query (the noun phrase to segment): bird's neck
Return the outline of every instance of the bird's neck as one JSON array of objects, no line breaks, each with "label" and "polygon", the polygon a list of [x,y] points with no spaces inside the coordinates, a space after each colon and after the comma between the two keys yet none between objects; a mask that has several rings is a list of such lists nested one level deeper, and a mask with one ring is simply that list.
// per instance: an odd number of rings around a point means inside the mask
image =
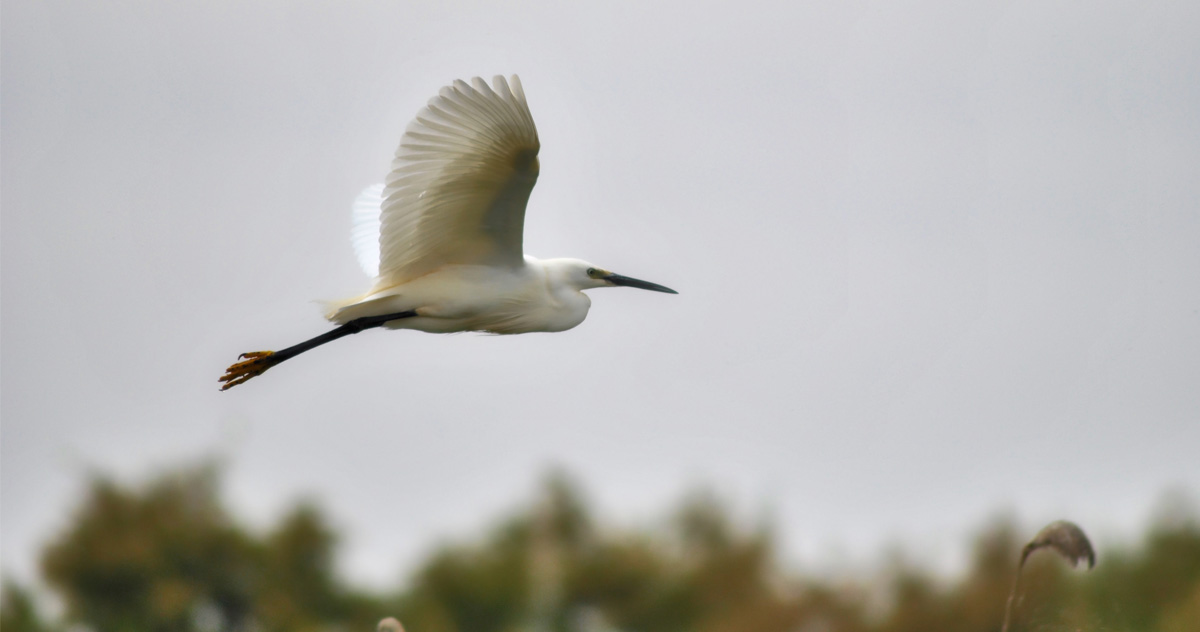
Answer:
[{"label": "bird's neck", "polygon": [[575,261],[570,259],[537,259],[526,255],[526,264],[534,267],[539,270],[546,283],[548,291],[553,295],[560,298],[566,298],[578,296],[582,296],[583,289],[576,279]]}]

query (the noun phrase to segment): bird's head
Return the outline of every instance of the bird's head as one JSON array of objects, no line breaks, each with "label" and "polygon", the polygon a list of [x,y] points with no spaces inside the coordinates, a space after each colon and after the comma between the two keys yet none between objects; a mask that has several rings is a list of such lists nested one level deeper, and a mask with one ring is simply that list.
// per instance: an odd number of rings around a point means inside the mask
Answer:
[{"label": "bird's head", "polygon": [[571,286],[580,290],[616,286],[623,286],[673,294],[679,293],[674,290],[658,284],[614,273],[582,260],[572,259],[560,259],[554,261],[564,281]]}]

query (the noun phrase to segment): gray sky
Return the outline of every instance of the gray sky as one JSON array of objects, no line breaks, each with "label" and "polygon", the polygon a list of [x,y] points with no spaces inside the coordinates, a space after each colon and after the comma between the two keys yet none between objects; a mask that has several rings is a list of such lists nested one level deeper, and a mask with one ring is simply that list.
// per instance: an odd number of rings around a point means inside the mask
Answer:
[{"label": "gray sky", "polygon": [[[1200,490],[1200,10],[1197,2],[757,3],[626,3],[568,9],[561,3],[330,3],[317,9],[282,2],[52,3],[4,1],[2,25],[2,566],[30,578],[37,548],[64,523],[91,468],[134,478],[217,451],[230,457],[227,492],[239,512],[264,525],[302,495],[320,498],[346,532],[347,574],[358,582],[392,583],[442,536],[468,534],[526,497],[550,463],[575,473],[611,521],[660,518],[683,491],[703,482],[736,500],[746,515],[773,514],[786,550],[801,567],[871,559],[891,541],[906,540],[931,561],[954,557],[972,527],[1003,508],[1032,523],[1068,516],[1102,540],[1138,529],[1164,489]],[[350,205],[361,187],[380,181],[406,122],[440,86],[455,78],[519,72],[542,138],[542,174],[527,215],[526,250],[538,256],[572,256],[679,289],[679,296],[616,289],[594,291],[590,319],[572,332],[508,337],[372,332],[316,350],[226,394],[215,380],[240,351],[284,347],[326,330],[314,299],[349,297],[367,288],[349,243]]]}]

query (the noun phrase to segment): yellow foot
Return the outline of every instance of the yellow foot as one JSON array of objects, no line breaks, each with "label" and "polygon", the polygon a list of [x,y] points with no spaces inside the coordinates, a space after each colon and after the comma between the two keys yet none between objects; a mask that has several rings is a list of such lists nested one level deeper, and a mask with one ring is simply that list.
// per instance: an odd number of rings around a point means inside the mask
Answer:
[{"label": "yellow foot", "polygon": [[229,367],[219,381],[223,383],[221,390],[226,390],[261,374],[279,362],[274,356],[276,352],[270,351],[246,352],[239,355],[239,360],[246,359]]}]

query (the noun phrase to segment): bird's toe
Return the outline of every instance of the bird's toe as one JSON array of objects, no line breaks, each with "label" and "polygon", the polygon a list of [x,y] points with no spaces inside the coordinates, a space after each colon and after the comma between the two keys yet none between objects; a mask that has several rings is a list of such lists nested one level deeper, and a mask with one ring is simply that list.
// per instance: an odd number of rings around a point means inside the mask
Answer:
[{"label": "bird's toe", "polygon": [[258,351],[239,354],[239,360],[243,360],[228,367],[224,375],[219,378],[219,382],[222,382],[221,390],[229,389],[263,373],[277,362],[272,351]]},{"label": "bird's toe", "polygon": [[[239,360],[248,359],[252,361],[259,358],[269,357],[275,353],[272,351],[255,351],[253,352],[247,352],[239,354]],[[242,365],[246,363],[238,363]]]}]

